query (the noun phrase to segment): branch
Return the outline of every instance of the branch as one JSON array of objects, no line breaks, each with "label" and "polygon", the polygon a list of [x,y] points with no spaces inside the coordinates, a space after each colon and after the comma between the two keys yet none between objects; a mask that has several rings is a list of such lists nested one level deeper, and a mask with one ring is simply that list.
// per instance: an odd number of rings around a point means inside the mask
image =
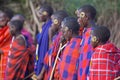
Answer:
[{"label": "branch", "polygon": [[31,0],[29,0],[30,7],[33,15],[34,20],[37,25],[40,29],[40,33],[42,31],[42,27],[40,25],[37,17],[35,13],[35,10],[33,4]]}]

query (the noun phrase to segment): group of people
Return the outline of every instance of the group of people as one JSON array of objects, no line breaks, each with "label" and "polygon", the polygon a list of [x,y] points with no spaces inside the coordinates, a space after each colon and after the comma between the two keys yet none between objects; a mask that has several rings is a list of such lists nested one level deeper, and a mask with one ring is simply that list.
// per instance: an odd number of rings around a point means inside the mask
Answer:
[{"label": "group of people", "polygon": [[[25,19],[23,15],[19,14],[13,16],[11,13],[5,10],[0,10],[0,80],[32,80],[30,79],[37,80],[103,80],[112,80],[117,79],[120,75],[120,51],[114,44],[110,42],[109,37],[110,39],[110,31],[107,27],[103,26],[98,26],[95,22],[95,18],[97,13],[95,8],[91,5],[87,4],[89,5],[84,5],[79,8],[75,11],[77,18],[68,15],[68,14],[65,10],[61,10],[54,12],[52,7],[47,5],[43,5],[36,10],[36,14],[40,22],[45,22],[42,26],[42,31],[36,35],[36,40],[33,40],[29,32],[23,28],[23,26]],[[36,49],[35,51],[35,47],[36,45]],[[35,41],[37,42],[32,42]],[[32,44],[35,43],[37,44]]]}]

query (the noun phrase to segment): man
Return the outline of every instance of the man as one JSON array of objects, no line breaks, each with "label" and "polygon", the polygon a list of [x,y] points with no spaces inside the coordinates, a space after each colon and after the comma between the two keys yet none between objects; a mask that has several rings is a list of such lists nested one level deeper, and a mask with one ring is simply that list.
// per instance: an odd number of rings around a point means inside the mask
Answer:
[{"label": "man", "polygon": [[8,21],[10,20],[13,15],[11,11],[12,10],[7,9],[3,8],[5,9],[1,9],[0,12],[0,79],[3,80],[5,77],[6,64],[8,55],[9,48],[10,46],[11,38],[12,38],[9,32],[9,27],[7,25]]},{"label": "man", "polygon": [[90,67],[90,72],[89,79],[92,80],[103,80],[101,79],[108,80],[113,80],[117,77],[120,76],[120,52],[113,43],[111,43],[108,41],[110,37],[110,33],[109,29],[106,28],[108,27],[99,26],[101,27],[96,27],[91,33],[91,42],[93,49],[94,47],[94,52],[91,58]]},{"label": "man", "polygon": [[35,69],[36,75],[39,75],[43,66],[44,58],[46,54],[47,50],[48,52],[49,44],[49,33],[48,32],[50,27],[52,23],[51,18],[51,14],[52,16],[53,11],[52,7],[47,5],[43,5],[45,6],[42,6],[38,9],[37,14],[38,17],[41,22],[45,22],[44,23],[42,27],[42,32],[37,35],[37,44],[39,45],[37,54],[36,55],[36,62]]},{"label": "man", "polygon": [[96,11],[96,10],[93,6],[89,5],[83,5],[83,6],[79,8],[76,12],[76,14],[78,18],[78,22],[81,26],[83,28],[82,31],[83,29],[82,36],[82,42],[80,47],[80,51],[79,64],[78,76],[78,80],[86,80],[89,73],[89,65],[92,53],[93,49],[92,51],[92,45],[91,47],[90,40],[91,38],[90,33],[93,28],[93,27],[95,24],[94,19],[95,21]]},{"label": "man", "polygon": [[[6,71],[6,75],[5,79],[8,80],[21,80],[25,78],[26,77],[26,73],[29,72],[28,68],[32,66],[35,66],[33,65],[29,65],[29,61],[31,60],[30,54],[32,54],[31,49],[29,49],[29,45],[27,40],[24,35],[21,34],[21,31],[23,27],[23,23],[22,22],[18,20],[13,20],[15,21],[10,21],[9,25],[8,23],[10,30],[10,32],[12,36],[12,40],[10,45],[10,49],[8,55],[8,59]],[[34,69],[33,67],[32,71]]]},{"label": "man", "polygon": [[59,80],[78,80],[77,77],[78,67],[79,61],[78,63],[80,52],[79,54],[80,45],[82,37],[80,36],[79,35],[79,30],[80,26],[77,22],[77,19],[76,19],[72,17],[69,17],[65,18],[62,22],[62,29],[63,35],[68,42],[67,41],[67,45],[63,51],[63,52],[60,59],[61,59],[59,63],[58,64],[59,76]]},{"label": "man", "polygon": [[53,66],[54,61],[58,51],[60,44],[60,40],[62,35],[61,28],[61,22],[62,22],[64,18],[68,16],[67,12],[66,12],[62,10],[58,11],[52,14],[52,18],[51,16],[52,21],[52,25],[49,30],[49,38],[50,42],[49,43],[51,42],[50,47],[45,57],[44,61],[44,65],[40,74],[38,77],[38,79],[41,75],[43,78],[44,72],[45,74],[44,80],[48,79],[46,80],[48,80],[50,76],[51,71]]}]

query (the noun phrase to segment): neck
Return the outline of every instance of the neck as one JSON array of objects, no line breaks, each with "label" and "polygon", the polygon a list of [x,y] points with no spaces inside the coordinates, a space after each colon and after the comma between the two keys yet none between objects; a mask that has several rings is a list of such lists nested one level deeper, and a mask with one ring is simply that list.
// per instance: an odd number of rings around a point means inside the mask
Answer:
[{"label": "neck", "polygon": [[73,34],[72,37],[73,38],[79,35],[76,34]]},{"label": "neck", "polygon": [[50,18],[49,16],[46,20],[47,23],[50,19]]},{"label": "neck", "polygon": [[101,42],[97,45],[104,45],[106,43],[101,43]]},{"label": "neck", "polygon": [[18,32],[13,36],[17,37],[22,34],[20,33],[22,32]]},{"label": "neck", "polygon": [[70,37],[69,41],[73,38],[77,37],[79,35],[75,34],[71,34],[73,35]]},{"label": "neck", "polygon": [[92,27],[96,26],[95,25],[95,21],[91,20],[88,22],[87,28]]}]

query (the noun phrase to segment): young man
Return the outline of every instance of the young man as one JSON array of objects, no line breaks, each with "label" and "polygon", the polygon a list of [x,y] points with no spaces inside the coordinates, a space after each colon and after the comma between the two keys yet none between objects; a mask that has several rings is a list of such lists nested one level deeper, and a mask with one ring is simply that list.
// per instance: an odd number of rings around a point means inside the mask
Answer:
[{"label": "young man", "polygon": [[38,17],[39,18],[41,22],[45,22],[42,27],[42,32],[37,35],[37,44],[39,45],[38,49],[38,53],[36,55],[37,61],[36,59],[36,64],[35,69],[36,75],[39,75],[43,66],[44,58],[46,54],[47,50],[48,52],[49,44],[49,35],[48,31],[52,23],[51,18],[52,12],[53,14],[53,8],[52,10],[51,6],[45,5],[43,6],[42,6],[38,9],[37,13]]},{"label": "young man", "polygon": [[96,27],[96,29],[94,29],[91,33],[91,43],[94,49],[94,52],[91,58],[90,69],[90,74],[89,76],[90,80],[103,80],[101,79],[108,80],[113,80],[117,77],[120,76],[120,50],[119,52],[115,45],[111,43],[108,41],[110,36],[110,32],[108,28],[107,30],[107,27],[103,27],[99,26],[101,27]]},{"label": "young man", "polygon": [[61,59],[58,65],[60,66],[58,67],[59,73],[59,80],[78,80],[77,78],[78,66],[79,62],[77,61],[79,61],[79,57],[80,53],[79,54],[80,45],[82,37],[80,36],[79,35],[79,29],[80,25],[77,23],[77,19],[76,19],[72,17],[69,17],[65,18],[62,22],[62,29],[63,35],[68,42],[67,41],[67,45],[63,51],[61,58]]},{"label": "young man", "polygon": [[58,10],[60,11],[56,11],[51,17],[52,21],[52,25],[50,29],[49,30],[49,36],[50,34],[49,39],[50,40],[49,43],[52,43],[55,38],[59,33],[60,32],[61,33],[60,29],[61,31],[61,23],[64,18],[68,16],[67,12],[63,10]]},{"label": "young man", "polygon": [[93,6],[89,5],[84,5],[81,7],[77,10],[76,9],[76,14],[78,18],[78,22],[81,26],[83,28],[82,31],[83,29],[82,36],[82,42],[80,47],[80,51],[79,64],[78,76],[78,80],[86,80],[89,72],[89,66],[90,60],[92,53],[93,49],[92,51],[92,45],[91,47],[90,40],[91,38],[90,33],[93,28],[93,27],[95,24],[94,22],[96,14],[96,10]]},{"label": "young man", "polygon": [[[26,39],[28,43],[28,47],[32,53],[33,54],[28,55],[32,58],[29,60],[28,66],[30,66],[32,67],[28,67],[26,72],[26,76],[33,72],[34,70],[34,59],[35,53],[34,55],[35,51],[35,46],[33,44],[33,40],[31,35],[25,28],[24,30],[24,25],[21,31],[21,32],[24,36]],[[14,21],[17,20],[23,23],[23,25],[25,21],[25,17],[21,14],[17,14],[13,16],[10,21]]]},{"label": "young man", "polygon": [[51,71],[53,66],[54,60],[57,54],[59,48],[61,36],[62,36],[61,27],[61,23],[64,18],[68,16],[68,15],[65,11],[61,10],[56,12],[52,15],[51,19],[52,17],[52,25],[50,29],[49,30],[49,34],[52,34],[48,37],[51,37],[48,39],[51,39],[51,42],[50,47],[45,57],[44,62],[44,67],[43,65],[44,70],[42,70],[42,71],[38,77],[44,74],[45,71],[45,78],[43,79],[47,80],[45,79],[49,80],[48,79],[50,76]]},{"label": "young man", "polygon": [[12,40],[10,45],[10,49],[8,53],[8,59],[6,71],[6,75],[5,79],[8,80],[21,80],[25,78],[26,76],[26,70],[29,69],[27,68],[35,65],[33,65],[29,66],[28,64],[30,59],[32,58],[28,55],[32,54],[29,48],[28,47],[28,42],[25,37],[25,36],[21,34],[21,29],[22,31],[23,24],[22,22],[18,20],[13,20],[15,21],[10,21],[9,25],[8,23],[10,30],[10,32],[12,36]]},{"label": "young man", "polygon": [[[29,43],[32,44],[33,44],[33,40],[31,35],[24,27],[22,30],[22,34],[26,36],[28,40]],[[17,20],[21,21],[23,24],[25,21],[25,17],[21,14],[17,14],[13,16],[10,21]]]},{"label": "young man", "polygon": [[4,80],[5,76],[6,65],[8,54],[10,42],[12,37],[11,36],[9,32],[9,27],[7,25],[8,21],[10,20],[13,15],[11,10],[3,8],[3,9],[0,10],[0,79],[3,80]]}]

